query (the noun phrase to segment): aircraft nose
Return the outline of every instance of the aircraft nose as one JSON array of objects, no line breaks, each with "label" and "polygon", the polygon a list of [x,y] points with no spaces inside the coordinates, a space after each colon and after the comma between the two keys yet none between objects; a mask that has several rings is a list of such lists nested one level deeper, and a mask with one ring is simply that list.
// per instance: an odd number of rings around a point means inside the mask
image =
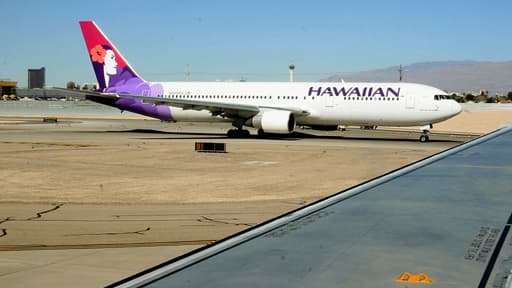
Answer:
[{"label": "aircraft nose", "polygon": [[454,100],[452,100],[452,106],[453,114],[454,116],[462,112],[462,107],[459,103]]}]

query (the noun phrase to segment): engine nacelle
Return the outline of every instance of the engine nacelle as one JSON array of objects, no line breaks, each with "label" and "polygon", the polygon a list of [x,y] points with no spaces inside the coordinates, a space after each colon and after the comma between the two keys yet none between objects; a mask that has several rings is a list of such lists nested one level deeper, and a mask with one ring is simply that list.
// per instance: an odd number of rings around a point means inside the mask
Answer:
[{"label": "engine nacelle", "polygon": [[251,126],[258,129],[262,129],[264,133],[289,134],[293,132],[296,124],[295,119],[293,115],[290,111],[272,110],[268,110],[266,111],[262,111],[247,121],[246,124],[247,126]]}]

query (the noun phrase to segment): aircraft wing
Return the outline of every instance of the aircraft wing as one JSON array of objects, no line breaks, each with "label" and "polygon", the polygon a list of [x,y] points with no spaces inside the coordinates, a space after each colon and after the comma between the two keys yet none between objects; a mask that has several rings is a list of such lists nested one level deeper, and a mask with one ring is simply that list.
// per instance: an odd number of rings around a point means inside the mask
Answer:
[{"label": "aircraft wing", "polygon": [[86,95],[97,97],[115,99],[128,98],[141,100],[146,103],[152,103],[156,105],[167,105],[181,108],[185,110],[209,110],[214,116],[219,115],[226,117],[237,117],[247,118],[255,115],[259,112],[266,109],[275,110],[282,110],[289,111],[296,116],[304,116],[309,115],[309,111],[294,107],[283,107],[263,106],[240,104],[225,103],[212,101],[202,101],[187,99],[180,99],[160,97],[150,96],[142,96],[126,94],[89,92]]},{"label": "aircraft wing", "polygon": [[173,260],[161,264],[114,284],[109,287],[371,287],[512,287],[512,236],[509,230],[512,224],[512,127],[508,127],[445,151],[336,194]]}]

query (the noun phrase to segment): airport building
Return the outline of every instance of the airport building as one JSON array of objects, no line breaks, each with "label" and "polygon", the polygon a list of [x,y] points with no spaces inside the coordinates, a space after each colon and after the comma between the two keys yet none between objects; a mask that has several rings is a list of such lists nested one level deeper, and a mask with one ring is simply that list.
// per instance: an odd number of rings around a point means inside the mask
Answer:
[{"label": "airport building", "polygon": [[45,67],[43,67],[39,69],[28,69],[28,87],[29,89],[38,88],[44,88],[45,84]]},{"label": "airport building", "polygon": [[15,98],[16,92],[17,81],[4,80],[0,80],[0,97],[3,99],[7,100],[11,98]]},{"label": "airport building", "polygon": [[[23,99],[50,100],[84,100],[84,96],[83,94],[70,91],[65,91],[57,89],[49,88],[45,88],[46,85],[45,80],[45,67],[42,67],[38,69],[28,69],[28,88],[16,88],[16,94],[18,99]],[[14,86],[16,86],[16,82],[14,82]],[[0,95],[4,95],[5,93],[0,94]]]},{"label": "airport building", "polygon": [[78,92],[68,91],[59,90],[50,88],[37,89],[21,88],[17,88],[17,97],[20,99],[26,98],[30,99],[43,100],[86,100],[83,94]]}]

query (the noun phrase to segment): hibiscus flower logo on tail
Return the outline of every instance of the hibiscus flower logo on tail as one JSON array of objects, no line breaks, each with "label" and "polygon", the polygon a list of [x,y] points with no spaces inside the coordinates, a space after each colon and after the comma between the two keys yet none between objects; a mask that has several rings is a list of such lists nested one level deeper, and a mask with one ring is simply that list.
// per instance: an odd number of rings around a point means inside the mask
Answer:
[{"label": "hibiscus flower logo on tail", "polygon": [[106,54],[106,50],[102,47],[103,46],[99,44],[97,45],[91,49],[90,53],[92,58],[92,61],[97,62],[103,65]]}]

